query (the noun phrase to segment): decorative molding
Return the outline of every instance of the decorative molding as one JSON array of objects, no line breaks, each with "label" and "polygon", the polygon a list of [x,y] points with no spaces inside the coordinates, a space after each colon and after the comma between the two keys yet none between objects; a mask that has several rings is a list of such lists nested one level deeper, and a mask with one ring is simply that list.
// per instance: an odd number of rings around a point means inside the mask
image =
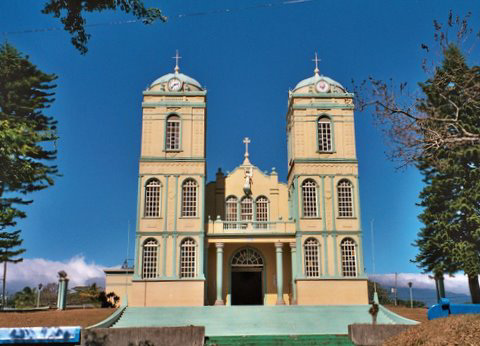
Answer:
[{"label": "decorative molding", "polygon": [[205,96],[207,93],[207,91],[184,91],[180,92],[160,91],[143,91],[143,95],[154,96]]},{"label": "decorative molding", "polygon": [[295,104],[290,107],[295,110],[295,109],[299,110],[300,109],[320,109],[324,110],[333,109],[346,109],[351,110],[355,109],[353,104],[348,104],[328,103],[310,103],[306,104]]},{"label": "decorative molding", "polygon": [[204,162],[207,160],[203,157],[156,157],[142,156],[139,161],[142,162]]},{"label": "decorative molding", "polygon": [[203,102],[191,102],[179,101],[181,102],[174,101],[176,102],[168,101],[163,101],[159,102],[142,102],[142,108],[146,108],[165,107],[200,107],[205,108],[207,103]]},{"label": "decorative molding", "polygon": [[313,93],[294,93],[292,94],[292,98],[302,97],[313,98],[352,98],[354,97],[354,93],[320,93],[317,92]]}]

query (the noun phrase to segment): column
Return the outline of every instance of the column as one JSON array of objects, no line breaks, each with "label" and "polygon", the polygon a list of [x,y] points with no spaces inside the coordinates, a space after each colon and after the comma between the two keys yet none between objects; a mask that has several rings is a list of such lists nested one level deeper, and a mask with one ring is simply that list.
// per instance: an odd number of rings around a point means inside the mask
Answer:
[{"label": "column", "polygon": [[216,256],[217,260],[216,273],[216,289],[217,295],[215,303],[215,305],[224,305],[224,302],[222,298],[223,288],[223,254],[224,243],[216,243]]},{"label": "column", "polygon": [[276,244],[275,242],[276,254],[276,263],[277,295],[277,305],[284,305],[285,303],[283,299],[283,243],[277,242]]},{"label": "column", "polygon": [[334,253],[334,275],[337,276],[339,275],[338,270],[338,266],[337,243],[337,235],[335,230],[332,234],[333,239]]},{"label": "column", "polygon": [[295,283],[296,275],[296,244],[297,243],[294,242],[290,243],[291,255],[292,277],[292,304],[297,304],[297,298],[296,281]]}]

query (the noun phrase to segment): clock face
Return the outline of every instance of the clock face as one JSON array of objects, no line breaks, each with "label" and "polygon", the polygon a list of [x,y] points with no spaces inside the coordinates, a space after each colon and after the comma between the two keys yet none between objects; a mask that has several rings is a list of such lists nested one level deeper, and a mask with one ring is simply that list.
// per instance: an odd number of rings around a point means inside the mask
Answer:
[{"label": "clock face", "polygon": [[330,88],[330,85],[326,82],[322,80],[316,84],[316,90],[319,92],[328,92]]},{"label": "clock face", "polygon": [[182,83],[179,79],[175,78],[171,78],[168,82],[168,89],[172,91],[179,91],[182,87]]}]

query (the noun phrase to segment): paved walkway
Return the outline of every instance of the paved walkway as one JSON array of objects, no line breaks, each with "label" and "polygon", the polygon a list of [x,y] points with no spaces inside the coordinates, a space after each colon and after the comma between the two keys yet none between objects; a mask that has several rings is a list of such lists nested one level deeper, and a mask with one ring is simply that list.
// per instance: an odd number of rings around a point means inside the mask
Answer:
[{"label": "paved walkway", "polygon": [[[357,305],[353,306],[215,306],[193,307],[128,307],[113,328],[130,327],[178,326],[196,325],[206,327],[206,336],[262,335],[343,335],[348,334],[348,325],[355,323],[371,323],[371,317],[368,312],[370,305]],[[384,323],[391,324],[415,324],[416,322],[403,318],[381,307],[376,321],[380,324]]]}]

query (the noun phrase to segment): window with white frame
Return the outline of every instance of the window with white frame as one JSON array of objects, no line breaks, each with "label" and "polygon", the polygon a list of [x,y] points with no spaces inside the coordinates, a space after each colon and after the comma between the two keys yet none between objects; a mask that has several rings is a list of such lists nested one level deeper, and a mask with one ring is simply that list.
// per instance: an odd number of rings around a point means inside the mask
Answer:
[{"label": "window with white frame", "polygon": [[142,278],[146,279],[153,278],[157,277],[157,260],[158,244],[156,240],[150,238],[145,241],[143,245],[142,264]]},{"label": "window with white frame", "polygon": [[321,117],[318,121],[317,128],[318,126],[318,151],[323,152],[331,152],[332,150],[332,128],[330,119],[327,117]]},{"label": "window with white frame", "polygon": [[337,187],[338,205],[338,209],[339,217],[353,217],[353,187],[351,182],[345,179],[343,179],[338,183]]},{"label": "window with white frame", "polygon": [[171,115],[167,118],[166,125],[166,129],[165,150],[180,150],[180,131],[181,121],[179,115]]},{"label": "window with white frame", "polygon": [[[238,200],[235,196],[231,196],[227,198],[225,208],[225,219],[226,223],[224,224],[224,228],[227,229],[236,229],[237,227],[236,221],[237,221],[238,204]],[[233,223],[228,223],[231,222]]]},{"label": "window with white frame", "polygon": [[182,217],[197,217],[197,202],[198,186],[195,180],[191,179],[186,179],[182,185]]},{"label": "window with white frame", "polygon": [[265,196],[261,196],[257,198],[256,203],[256,221],[257,221],[261,222],[257,224],[256,227],[260,229],[268,229],[268,218],[269,214],[268,205],[268,200]]},{"label": "window with white frame", "polygon": [[302,187],[303,212],[303,216],[307,218],[311,218],[318,217],[317,194],[317,184],[313,180],[309,179],[303,182]]},{"label": "window with white frame", "polygon": [[244,197],[241,202],[240,209],[241,221],[246,223],[242,223],[242,228],[246,228],[247,227],[247,223],[253,220],[253,202],[251,197]]},{"label": "window with white frame", "polygon": [[161,189],[161,182],[157,179],[153,178],[148,180],[145,186],[145,192],[144,215],[146,217],[159,217],[160,213]]},{"label": "window with white frame", "polygon": [[191,278],[195,277],[196,267],[196,245],[195,241],[191,238],[186,238],[181,242],[180,249],[180,278]]},{"label": "window with white frame", "polygon": [[346,277],[354,277],[357,275],[356,264],[356,259],[355,242],[350,238],[345,238],[341,243],[341,247],[342,269],[342,275]]},{"label": "window with white frame", "polygon": [[314,238],[308,238],[304,243],[304,256],[305,262],[304,266],[305,270],[305,277],[320,277],[320,259],[319,261],[320,252],[319,250],[320,246],[318,240]]}]

